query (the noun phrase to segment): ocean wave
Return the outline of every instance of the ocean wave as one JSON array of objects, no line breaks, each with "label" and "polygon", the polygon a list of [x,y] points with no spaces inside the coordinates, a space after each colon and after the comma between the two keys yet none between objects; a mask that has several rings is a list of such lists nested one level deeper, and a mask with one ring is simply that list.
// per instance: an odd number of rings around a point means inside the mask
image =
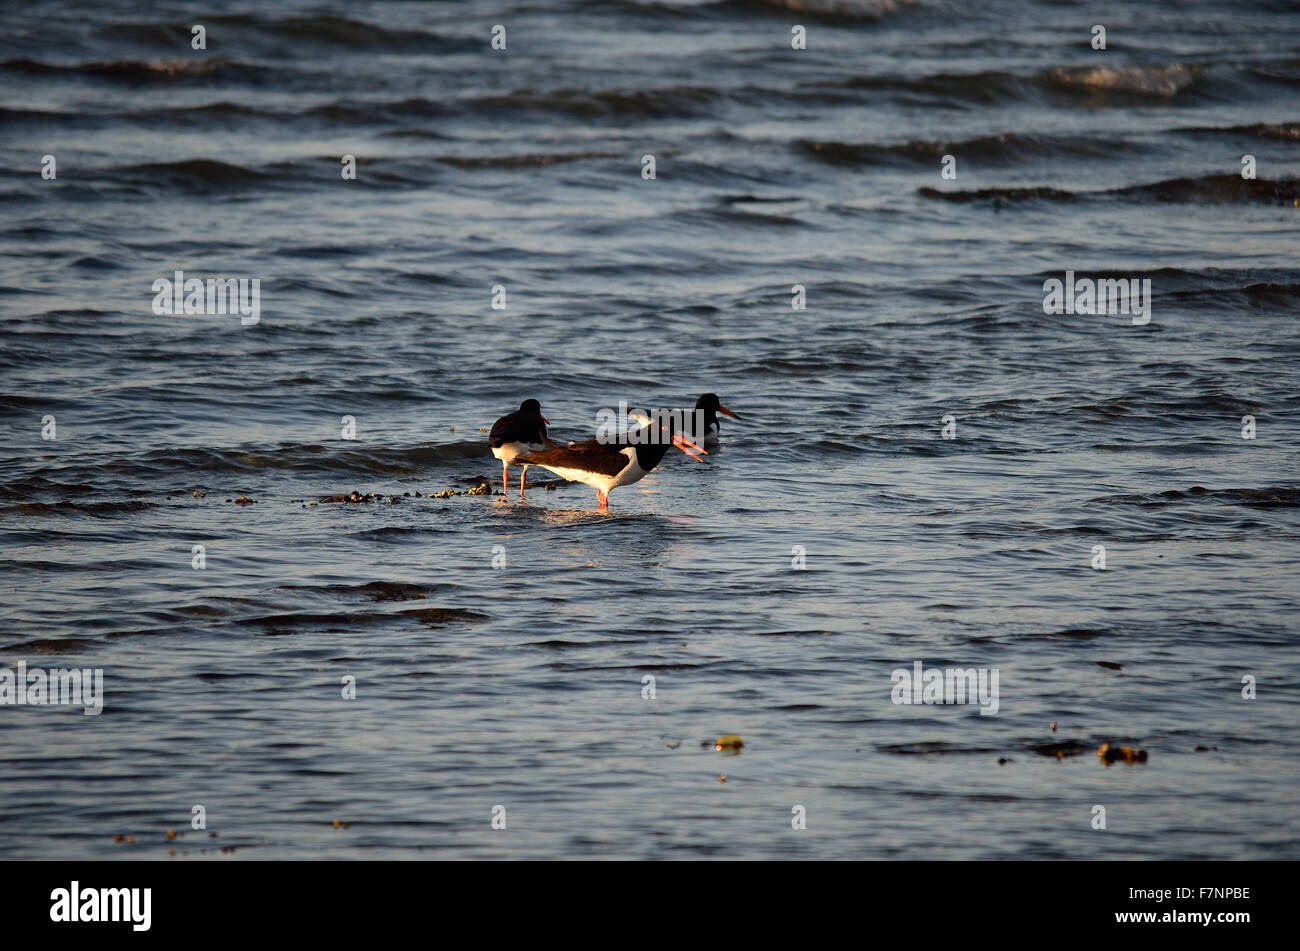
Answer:
[{"label": "ocean wave", "polygon": [[1159,182],[1111,190],[1110,194],[1162,202],[1211,203],[1246,202],[1281,203],[1291,204],[1300,198],[1300,179],[1243,179],[1238,173],[1207,176],[1169,179]]},{"label": "ocean wave", "polygon": [[134,164],[110,170],[118,177],[134,184],[169,185],[183,188],[208,187],[253,186],[270,177],[268,173],[243,166],[211,159],[196,158],[178,161]]},{"label": "ocean wave", "polygon": [[835,141],[800,140],[795,144],[807,154],[831,165],[857,166],[861,165],[926,166],[936,165],[944,154],[958,155],[965,161],[977,160],[986,163],[1015,163],[1037,158],[1118,158],[1144,147],[1134,143],[1118,142],[1109,137],[1084,135],[1042,136],[1008,132],[953,141],[925,140],[891,144],[865,143],[858,144]]},{"label": "ocean wave", "polygon": [[393,101],[369,101],[329,103],[309,108],[304,114],[334,121],[349,123],[386,123],[396,118],[415,117],[440,117],[455,114],[456,108],[447,102],[435,101],[421,97],[407,97]]},{"label": "ocean wave", "polygon": [[1300,144],[1300,122],[1262,123],[1221,127],[1200,126],[1183,128],[1175,131],[1197,134],[1250,137],[1266,140]]},{"label": "ocean wave", "polygon": [[[1231,310],[1244,306],[1293,306],[1300,293],[1300,271],[1280,269],[1204,269],[1157,268],[1128,270],[1122,273],[1076,270],[1076,278],[1099,280],[1110,278],[1149,278],[1160,291],[1161,298]],[[1035,286],[1050,278],[1061,279],[1061,272],[1039,272],[1025,279]]]},{"label": "ocean wave", "polygon": [[795,14],[807,17],[834,21],[851,20],[874,21],[917,6],[917,0],[722,0],[724,6],[744,12],[761,12],[773,14]]},{"label": "ocean wave", "polygon": [[[118,186],[124,185],[147,190],[179,190],[191,193],[233,192],[248,189],[300,189],[337,181],[339,168],[337,156],[320,156],[279,162],[257,167],[198,157],[174,161],[144,163],[113,167],[103,170],[103,180]],[[434,180],[431,160],[425,157],[380,157],[357,156],[358,177],[353,187],[364,189],[426,186]]]},{"label": "ocean wave", "polygon": [[1170,99],[1193,87],[1203,72],[1198,67],[1181,64],[1166,66],[1144,66],[1124,67],[1090,66],[1058,68],[1041,72],[1036,78],[1043,86],[1050,88],[1126,94],[1131,96]]},{"label": "ocean wave", "polygon": [[714,115],[716,103],[736,93],[715,86],[693,85],[627,90],[594,91],[569,88],[538,92],[520,89],[505,95],[477,96],[459,103],[463,109],[474,114],[510,114],[520,112],[559,113],[589,119],[665,118]]},{"label": "ocean wave", "polygon": [[0,71],[37,76],[75,76],[131,82],[157,82],[162,83],[180,81],[209,82],[215,78],[248,81],[261,81],[274,71],[270,68],[220,57],[206,59],[88,61],[70,64],[47,63],[24,58],[0,61]]},{"label": "ocean wave", "polygon": [[112,517],[125,514],[133,514],[155,507],[160,503],[138,500],[100,501],[82,502],[63,500],[56,502],[22,502],[10,505],[0,505],[0,515],[43,516],[66,515],[77,517]]},{"label": "ocean wave", "polygon": [[1205,68],[1193,65],[1177,64],[1169,66],[1115,67],[1063,67],[1022,74],[1001,70],[983,70],[967,73],[936,73],[919,76],[868,75],[830,81],[812,81],[802,84],[802,88],[838,89],[890,94],[912,100],[919,98],[957,103],[1003,104],[1015,101],[1050,101],[1060,105],[1062,97],[1092,106],[1156,100],[1166,102],[1199,91],[1207,82]]},{"label": "ocean wave", "polygon": [[923,197],[960,203],[986,201],[995,203],[1039,201],[1069,202],[1084,199],[1126,198],[1146,202],[1194,203],[1207,204],[1232,203],[1273,203],[1290,204],[1300,199],[1300,179],[1244,179],[1234,173],[1187,178],[1180,178],[1094,191],[1071,191],[1048,186],[995,187],[971,190],[947,190],[926,186],[917,190]]},{"label": "ocean wave", "polygon": [[505,155],[491,156],[439,156],[434,159],[438,163],[466,169],[487,168],[528,168],[570,163],[593,159],[613,159],[626,158],[625,154],[616,152],[582,151],[580,152]]},{"label": "ocean wave", "polygon": [[[1300,59],[1291,59],[1249,67],[1245,70],[1246,74],[1269,82],[1292,87],[1300,85]],[[1287,12],[1294,12],[1293,8]]]},{"label": "ocean wave", "polygon": [[405,621],[415,621],[429,627],[441,627],[451,623],[490,620],[489,616],[475,611],[455,608],[420,608],[383,613],[378,612],[328,613],[305,612],[270,615],[249,619],[249,623],[262,627],[268,634],[289,633],[305,629],[318,629],[346,631]]},{"label": "ocean wave", "polygon": [[[207,16],[202,21],[207,28],[212,43],[218,35],[222,40],[241,41],[246,34],[275,41],[286,41],[311,47],[330,47],[336,49],[381,50],[392,52],[422,52],[445,53],[450,46],[463,43],[438,34],[416,29],[395,29],[356,19],[331,14],[320,13],[280,18],[246,15]],[[148,23],[125,23],[103,28],[102,32],[111,39],[125,38],[144,45],[164,47],[190,42],[191,26]]]},{"label": "ocean wave", "polygon": [[1193,501],[1268,507],[1289,507],[1300,506],[1300,486],[1273,486],[1261,488],[1239,488],[1211,489],[1201,486],[1194,486],[1184,490],[1172,490],[1143,494],[1117,495],[1091,499],[1092,503],[1109,504],[1125,504],[1158,507]]},{"label": "ocean wave", "polygon": [[939,73],[918,77],[882,76],[858,76],[843,80],[823,81],[811,81],[801,84],[802,89],[839,89],[870,92],[903,93],[913,96],[990,104],[1027,98],[1034,94],[1036,86],[1033,78],[998,70],[985,70],[972,73]]},{"label": "ocean wave", "polygon": [[98,467],[120,473],[161,476],[185,475],[201,480],[210,475],[237,475],[268,471],[325,472],[339,476],[380,476],[393,477],[417,475],[429,469],[470,460],[481,463],[487,451],[485,437],[437,445],[398,447],[335,448],[317,444],[286,444],[270,449],[246,448],[185,448],[148,450],[137,455],[98,462]]},{"label": "ocean wave", "polygon": [[1260,281],[1232,287],[1215,287],[1173,292],[1161,295],[1185,304],[1196,304],[1226,310],[1242,307],[1276,308],[1294,312],[1296,301],[1300,299],[1300,283]]},{"label": "ocean wave", "polygon": [[376,580],[363,583],[351,584],[280,585],[278,590],[302,591],[349,598],[362,597],[377,601],[425,600],[429,595],[458,586],[446,584],[417,584]]},{"label": "ocean wave", "polygon": [[1081,193],[1045,186],[996,187],[970,190],[943,190],[925,186],[918,189],[919,194],[925,197],[959,203],[981,201],[990,201],[995,203],[1037,201],[1057,201],[1066,202],[1078,199]]}]

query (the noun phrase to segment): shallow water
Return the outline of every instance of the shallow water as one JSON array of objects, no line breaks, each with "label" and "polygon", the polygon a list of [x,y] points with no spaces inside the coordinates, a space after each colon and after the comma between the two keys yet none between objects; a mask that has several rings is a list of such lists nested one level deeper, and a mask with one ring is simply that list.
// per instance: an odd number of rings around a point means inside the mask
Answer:
[{"label": "shallow water", "polygon": [[[1071,3],[546,3],[467,4],[244,5],[207,21],[208,51],[191,51],[185,5],[32,3],[0,12],[0,607],[0,666],[103,668],[105,709],[0,706],[0,853],[12,858],[235,857],[1299,858],[1296,541],[1300,528],[1297,423],[1300,21],[1286,3],[1109,5],[1107,17]],[[538,398],[558,437],[588,438],[603,407],[690,405],[705,390],[739,413],[704,466],[677,453],[598,515],[593,491],[531,471],[527,503],[433,492],[501,477],[483,431],[527,396]],[[260,279],[261,318],[154,315],[151,283],[175,272]],[[1151,318],[1043,314],[1043,282],[1066,274],[1151,279]],[[892,704],[892,670],[926,667],[998,668],[1000,709]],[[1091,751],[1107,740],[1148,751],[1147,763],[1105,766]],[[167,842],[203,804],[210,831]],[[384,502],[307,504],[356,489]],[[711,749],[726,732],[744,736],[739,756]],[[1057,759],[1034,748],[1071,741],[1082,753]],[[507,52],[488,49],[492,23],[507,25]],[[808,50],[790,50],[790,25],[807,26]],[[1105,52],[1088,46],[1097,19],[1109,28]],[[356,181],[341,178],[341,155],[358,157]],[[57,157],[57,179],[40,179],[43,154]],[[1256,156],[1257,179],[1240,178],[1242,155]]]}]

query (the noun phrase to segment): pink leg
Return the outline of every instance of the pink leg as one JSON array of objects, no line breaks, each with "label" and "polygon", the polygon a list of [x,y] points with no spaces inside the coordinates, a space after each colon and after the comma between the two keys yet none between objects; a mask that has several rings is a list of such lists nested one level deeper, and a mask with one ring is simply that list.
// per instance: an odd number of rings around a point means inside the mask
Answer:
[{"label": "pink leg", "polygon": [[524,464],[521,476],[520,494],[520,498],[522,499],[524,490],[525,488],[526,474],[528,466]]},{"label": "pink leg", "polygon": [[508,477],[508,463],[503,462],[503,496],[508,500],[508,490],[509,486]]},{"label": "pink leg", "polygon": [[597,490],[598,510],[603,512],[608,510],[608,494],[598,489]]}]

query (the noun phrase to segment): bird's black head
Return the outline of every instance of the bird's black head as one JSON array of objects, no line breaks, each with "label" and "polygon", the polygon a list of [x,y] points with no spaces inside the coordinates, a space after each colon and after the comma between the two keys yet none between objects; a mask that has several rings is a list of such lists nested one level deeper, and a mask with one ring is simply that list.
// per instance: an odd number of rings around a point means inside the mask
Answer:
[{"label": "bird's black head", "polygon": [[718,395],[714,393],[705,393],[696,401],[695,409],[704,411],[706,423],[715,422],[718,413],[737,419],[742,418],[721,404]]},{"label": "bird's black head", "polygon": [[535,399],[527,399],[520,404],[520,412],[530,416],[541,415],[540,402]]}]

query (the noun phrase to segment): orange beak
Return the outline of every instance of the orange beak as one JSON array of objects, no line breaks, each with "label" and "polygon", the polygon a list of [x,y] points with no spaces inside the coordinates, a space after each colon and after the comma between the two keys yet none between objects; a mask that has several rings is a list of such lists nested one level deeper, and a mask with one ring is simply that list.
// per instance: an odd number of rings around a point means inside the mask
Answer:
[{"label": "orange beak", "polygon": [[673,445],[680,449],[685,453],[700,462],[704,461],[696,452],[702,453],[708,455],[707,451],[698,445],[686,439],[679,434],[674,434],[671,441]]},{"label": "orange beak", "polygon": [[539,414],[543,420],[543,422],[549,425],[549,421],[544,415],[539,413]]},{"label": "orange beak", "polygon": [[738,415],[728,409],[724,406],[719,405],[718,410],[721,413],[729,417],[736,419],[742,419]]}]

